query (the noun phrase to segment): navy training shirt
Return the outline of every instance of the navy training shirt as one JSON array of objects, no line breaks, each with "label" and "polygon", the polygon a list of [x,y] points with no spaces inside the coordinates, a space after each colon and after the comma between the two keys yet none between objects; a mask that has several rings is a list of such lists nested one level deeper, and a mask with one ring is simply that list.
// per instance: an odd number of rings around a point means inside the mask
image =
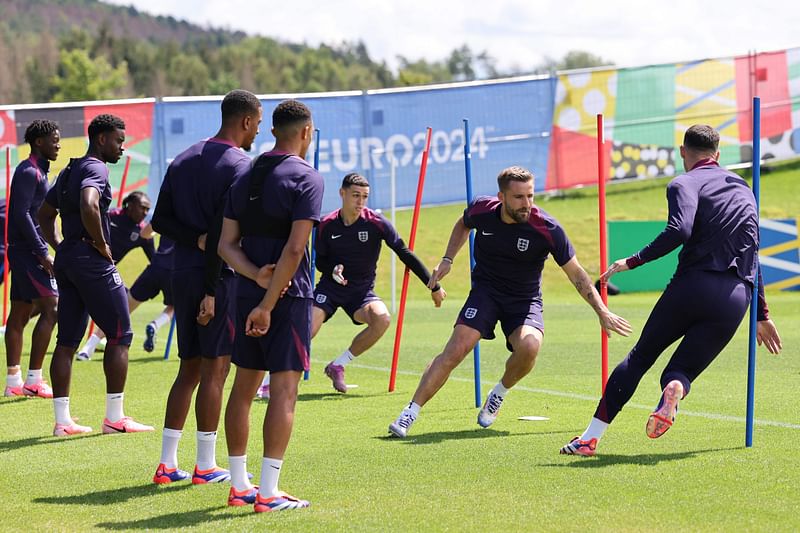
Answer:
[{"label": "navy training shirt", "polygon": [[[303,220],[319,221],[324,189],[324,179],[316,170],[303,159],[295,155],[291,155],[278,164],[264,180],[261,198],[263,211],[272,217],[289,225],[294,221]],[[251,262],[260,267],[269,264],[277,263],[288,238],[253,236],[242,236],[241,245],[242,249]],[[252,176],[248,174],[234,184],[230,191],[224,218],[240,221],[244,218],[249,198],[249,189]],[[312,298],[313,294],[308,247],[293,278],[286,297]],[[266,291],[244,276],[237,276],[237,294],[248,297],[263,297]],[[263,153],[259,158],[276,158],[285,157],[286,153],[278,152]]]},{"label": "navy training shirt", "polygon": [[[84,239],[91,239],[83,224],[80,214],[80,204],[81,192],[84,188],[93,187],[98,190],[100,196],[99,201],[101,224],[103,235],[106,242],[110,242],[110,225],[108,213],[108,209],[112,201],[112,191],[108,178],[109,170],[104,162],[92,156],[86,156],[69,161],[69,165],[61,172],[55,182],[46,195],[45,201],[53,207],[59,210],[63,240],[59,245],[57,257],[64,261],[68,260],[73,250],[80,254],[85,253],[85,247],[79,246]],[[104,262],[108,261],[97,253],[96,260]]]},{"label": "navy training shirt", "polygon": [[9,204],[10,208],[8,215],[8,242],[18,250],[29,251],[39,256],[46,256],[48,252],[47,246],[43,238],[37,218],[37,214],[47,192],[48,186],[48,174],[50,163],[46,158],[38,158],[32,155],[17,166],[11,183]]},{"label": "navy training shirt", "polygon": [[140,246],[149,260],[152,260],[155,250],[154,241],[152,238],[146,239],[141,236],[141,232],[147,224],[143,221],[137,224],[126,214],[124,208],[115,208],[109,212],[111,235],[110,246],[115,263],[121,261],[129,252]]},{"label": "navy training shirt", "polygon": [[[380,254],[382,242],[386,242],[389,247],[397,253],[401,253],[406,246],[391,223],[381,214],[365,207],[361,211],[357,220],[349,226],[345,225],[339,209],[325,216],[319,224],[316,242],[316,252],[318,264],[322,261],[333,266],[340,264],[344,266],[343,276],[348,280],[348,288],[374,288],[377,264]],[[331,271],[322,271],[322,277],[332,281]]]},{"label": "navy training shirt", "polygon": [[[182,224],[195,232],[199,236],[208,232],[217,210],[224,205],[226,192],[236,180],[249,172],[251,165],[250,157],[240,148],[224,140],[212,138],[194,144],[178,155],[169,166],[161,187],[162,194],[166,191],[171,199],[171,209],[175,216]],[[174,253],[174,269],[203,269],[205,265],[204,251],[195,245],[177,242]]]},{"label": "navy training shirt", "polygon": [[739,278],[752,284],[756,275],[759,240],[758,217],[754,195],[746,181],[737,175],[719,166],[717,162],[709,159],[701,161],[690,171],[675,178],[668,184],[666,192],[669,212],[666,227],[653,241],[632,257],[628,265],[634,267],[661,257],[683,244],[675,275],[692,270],[721,271],[733,270]]},{"label": "navy training shirt", "polygon": [[476,230],[474,255],[476,264],[471,279],[477,284],[488,287],[494,294],[515,299],[528,299],[541,297],[541,276],[546,258],[551,254],[558,265],[562,266],[571,260],[576,253],[565,232],[557,220],[541,209],[534,205],[527,222],[507,224],[501,220],[502,203],[495,197],[482,196],[477,198],[464,210],[463,221],[468,228]]},{"label": "navy training shirt", "polygon": [[151,260],[151,265],[169,270],[173,270],[173,262],[175,246],[175,242],[168,238],[167,236],[161,235],[159,238],[159,244]]}]

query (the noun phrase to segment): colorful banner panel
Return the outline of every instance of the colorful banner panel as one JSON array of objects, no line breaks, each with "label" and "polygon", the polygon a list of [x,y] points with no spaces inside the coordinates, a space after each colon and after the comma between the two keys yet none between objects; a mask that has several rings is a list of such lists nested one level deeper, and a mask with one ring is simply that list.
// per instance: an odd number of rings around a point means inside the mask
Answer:
[{"label": "colorful banner panel", "polygon": [[[347,172],[361,172],[372,182],[371,206],[385,209],[391,204],[391,178],[395,177],[397,206],[413,205],[426,126],[433,129],[428,174],[423,201],[430,204],[465,200],[463,118],[470,118],[474,194],[496,194],[496,175],[506,166],[521,165],[534,171],[536,191],[555,190],[598,183],[596,116],[604,114],[607,167],[601,171],[606,180],[623,180],[673,176],[683,171],[678,152],[685,130],[693,124],[709,124],[720,131],[722,164],[749,163],[752,157],[752,96],[760,95],[762,111],[762,153],[765,159],[786,159],[800,157],[800,47],[783,51],[642,67],[587,69],[548,76],[399,89],[299,95],[312,109],[320,132],[320,169],[326,179],[325,210],[336,207],[341,179]],[[84,103],[79,105],[0,107],[0,145],[12,145],[12,166],[28,153],[21,140],[28,124],[35,118],[50,118],[61,123],[63,153],[52,169],[62,169],[69,157],[81,155],[86,149],[86,125],[96,114],[108,112],[120,115],[127,123],[127,152],[132,158],[126,189],[146,188],[154,200],[169,161],[192,143],[215,134],[219,126],[220,97],[208,98],[166,98],[156,104],[154,100]],[[280,97],[263,95],[264,122],[251,156],[271,148],[270,115]],[[112,184],[119,185],[125,161],[111,168]]]},{"label": "colorful banner panel", "polygon": [[[85,154],[88,146],[87,131],[88,125],[95,116],[108,113],[122,118],[126,125],[125,155],[132,157],[126,184],[126,192],[138,189],[147,189],[150,160],[152,128],[154,112],[154,100],[115,104],[89,103],[82,105],[66,105],[62,107],[53,107],[33,108],[29,106],[13,111],[0,111],[0,118],[5,126],[8,121],[13,124],[13,134],[6,130],[0,137],[0,143],[12,145],[12,166],[29,155],[30,149],[24,142],[24,132],[34,119],[49,119],[58,123],[61,136],[61,149],[57,160],[51,164],[50,176],[52,181],[67,164],[70,158],[80,157]],[[110,177],[116,201],[126,160],[124,156],[116,165],[109,165]]]},{"label": "colorful banner panel", "polygon": [[[798,221],[793,219],[785,220],[760,219],[761,247],[759,257],[765,289],[800,290],[800,240],[798,240]],[[664,229],[664,221],[613,221],[608,223],[609,247],[609,259],[612,261],[629,256],[639,251]],[[664,257],[635,269],[620,273],[613,278],[614,284],[623,292],[660,291],[665,289],[677,266],[680,247]]]}]

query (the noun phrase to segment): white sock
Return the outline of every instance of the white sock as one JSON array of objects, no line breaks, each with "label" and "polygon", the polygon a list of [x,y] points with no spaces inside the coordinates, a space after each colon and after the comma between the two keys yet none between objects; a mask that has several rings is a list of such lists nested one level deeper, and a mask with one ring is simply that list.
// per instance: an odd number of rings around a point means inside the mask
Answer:
[{"label": "white sock", "polygon": [[29,369],[27,374],[27,378],[25,384],[29,385],[33,385],[42,382],[42,369],[32,370],[34,369]]},{"label": "white sock", "polygon": [[506,395],[510,392],[510,389],[509,389],[504,386],[503,387],[502,381],[499,381],[492,390],[493,393],[498,396],[504,399]]},{"label": "white sock", "polygon": [[56,424],[70,425],[73,421],[70,415],[69,404],[69,397],[60,397],[58,398],[53,398],[53,402],[55,415],[55,420]]},{"label": "white sock", "polygon": [[106,395],[106,419],[113,423],[118,421],[124,417],[123,410],[123,399],[124,393],[120,392],[121,393],[111,393]]},{"label": "white sock", "polygon": [[415,418],[418,417],[421,407],[421,406],[412,401],[411,401],[408,406],[404,409],[409,411],[413,414]]},{"label": "white sock", "polygon": [[272,497],[278,495],[278,482],[283,461],[266,457],[263,457],[262,461],[262,465],[259,494],[264,498]]},{"label": "white sock", "polygon": [[160,462],[164,464],[167,468],[177,468],[178,465],[177,452],[178,447],[183,431],[164,427],[162,435],[162,449]]},{"label": "white sock", "polygon": [[595,438],[599,441],[603,437],[604,433],[610,424],[593,417],[589,425],[582,435],[580,436],[580,440],[587,441],[592,440],[590,439]]},{"label": "white sock", "polygon": [[197,431],[196,435],[197,441],[197,454],[196,465],[199,470],[208,470],[216,467],[215,449],[216,449],[217,432],[207,432]]},{"label": "white sock", "polygon": [[248,479],[246,467],[246,455],[241,456],[229,456],[229,469],[231,477],[231,484],[237,491],[250,490],[253,486]]},{"label": "white sock", "polygon": [[264,386],[268,386],[270,383],[270,373],[268,372],[266,372],[261,384],[262,388]]},{"label": "white sock", "polygon": [[8,371],[6,379],[6,385],[9,387],[21,387],[23,384],[20,365],[11,367],[7,367]]},{"label": "white sock", "polygon": [[334,360],[333,364],[338,365],[343,367],[353,360],[355,356],[351,352],[348,348],[335,360]]},{"label": "white sock", "polygon": [[97,346],[101,339],[96,333],[93,333],[88,340],[81,351],[87,353],[91,356],[94,352]]},{"label": "white sock", "polygon": [[155,329],[158,329],[171,320],[171,317],[166,313],[163,312],[150,322],[154,325]]}]

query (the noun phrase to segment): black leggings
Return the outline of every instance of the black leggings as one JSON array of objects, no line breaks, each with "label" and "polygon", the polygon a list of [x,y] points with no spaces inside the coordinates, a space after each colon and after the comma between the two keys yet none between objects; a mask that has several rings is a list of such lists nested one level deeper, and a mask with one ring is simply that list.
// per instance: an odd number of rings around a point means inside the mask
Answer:
[{"label": "black leggings", "polygon": [[627,356],[614,370],[608,380],[604,394],[597,407],[594,417],[610,423],[632,396],[644,374],[648,371],[664,350],[677,340],[683,337],[661,376],[662,390],[670,381],[677,380],[683,384],[684,394],[688,394],[692,383],[709,365],[728,343],[735,333],[749,305],[753,287],[730,272],[690,271],[672,279],[653,309],[645,325],[639,340]]}]

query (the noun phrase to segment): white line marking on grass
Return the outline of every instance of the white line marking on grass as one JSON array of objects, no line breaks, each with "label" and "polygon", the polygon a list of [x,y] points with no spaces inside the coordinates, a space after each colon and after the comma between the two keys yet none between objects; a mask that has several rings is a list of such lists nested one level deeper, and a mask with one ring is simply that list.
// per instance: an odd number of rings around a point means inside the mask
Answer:
[{"label": "white line marking on grass", "polygon": [[[514,389],[523,391],[594,402],[598,401],[599,397],[553,390],[528,387],[517,385]],[[707,413],[680,409],[679,413],[683,416],[692,416],[715,420],[740,423],[745,423],[747,418],[715,413]],[[800,430],[800,424],[777,421],[754,419],[754,425],[777,427]],[[348,366],[369,370],[390,373],[390,368],[370,366],[351,362]],[[653,406],[631,403],[627,403],[626,407],[649,411],[653,410]],[[449,380],[470,383],[474,383],[474,379],[455,377],[450,376]],[[398,370],[398,374],[418,377],[422,374],[415,372]],[[481,382],[482,386],[494,386],[494,382]]]}]

